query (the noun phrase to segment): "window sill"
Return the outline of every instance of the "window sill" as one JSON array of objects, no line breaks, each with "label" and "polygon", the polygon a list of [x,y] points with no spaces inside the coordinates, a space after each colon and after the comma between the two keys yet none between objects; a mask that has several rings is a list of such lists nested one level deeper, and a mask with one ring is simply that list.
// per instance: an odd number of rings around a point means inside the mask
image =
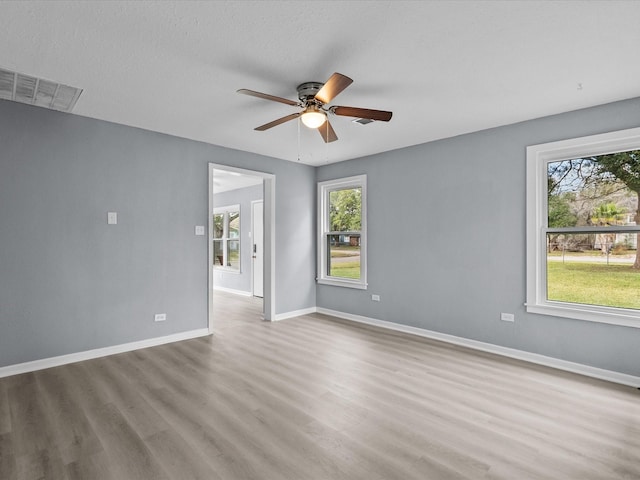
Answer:
[{"label": "window sill", "polygon": [[368,285],[366,283],[362,283],[353,281],[332,279],[320,278],[316,280],[318,284],[335,286],[366,290]]},{"label": "window sill", "polygon": [[594,322],[636,328],[640,328],[640,311],[603,307],[594,307],[586,305],[563,303],[565,304],[546,303],[548,304],[540,304],[526,305],[526,309],[528,313],[532,313]]},{"label": "window sill", "polygon": [[214,271],[234,274],[240,274],[241,272],[240,270],[227,267],[214,266],[213,269]]}]

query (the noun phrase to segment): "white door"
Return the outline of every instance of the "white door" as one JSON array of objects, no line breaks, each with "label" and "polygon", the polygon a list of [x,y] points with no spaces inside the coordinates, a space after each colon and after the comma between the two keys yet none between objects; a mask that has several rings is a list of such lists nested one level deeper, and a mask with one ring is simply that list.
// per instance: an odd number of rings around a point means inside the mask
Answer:
[{"label": "white door", "polygon": [[263,201],[254,201],[252,204],[252,222],[251,235],[253,243],[252,248],[252,274],[253,296],[263,298],[263,288],[264,272],[263,263],[264,259],[263,254],[263,242],[264,238],[263,221]]}]

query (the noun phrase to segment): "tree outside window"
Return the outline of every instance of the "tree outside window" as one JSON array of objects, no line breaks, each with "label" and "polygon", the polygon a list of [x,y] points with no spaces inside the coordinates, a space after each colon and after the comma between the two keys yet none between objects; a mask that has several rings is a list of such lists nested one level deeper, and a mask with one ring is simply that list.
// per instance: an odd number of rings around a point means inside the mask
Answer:
[{"label": "tree outside window", "polygon": [[638,247],[640,240],[640,128],[528,147],[527,310],[536,313],[543,313],[623,325],[640,326],[640,251]]},{"label": "tree outside window", "polygon": [[327,236],[328,265],[327,270],[329,276],[344,278],[360,279],[361,273],[360,253],[362,206],[362,191],[360,187],[336,190],[329,192],[329,218],[331,234]]},{"label": "tree outside window", "polygon": [[214,209],[213,221],[214,229],[213,247],[214,253],[214,268],[221,268],[236,271],[240,271],[240,210],[239,205],[233,205],[231,206],[221,207]]},{"label": "tree outside window", "polygon": [[322,182],[318,183],[319,223],[319,239],[318,243],[319,271],[318,282],[338,286],[345,286],[355,288],[366,288],[366,176],[360,176]]}]

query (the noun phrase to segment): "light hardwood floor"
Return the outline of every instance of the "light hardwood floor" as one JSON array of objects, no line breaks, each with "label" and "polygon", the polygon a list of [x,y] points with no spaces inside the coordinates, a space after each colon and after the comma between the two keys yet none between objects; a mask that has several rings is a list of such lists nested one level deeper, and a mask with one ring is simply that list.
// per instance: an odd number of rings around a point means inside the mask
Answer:
[{"label": "light hardwood floor", "polygon": [[[630,388],[403,334],[354,324],[315,314],[273,323],[259,321],[259,300],[229,297],[237,305],[221,314],[216,335],[0,379],[0,479],[193,479],[319,479],[423,480],[432,479],[640,479],[640,391]],[[217,296],[223,312],[224,297]]]}]

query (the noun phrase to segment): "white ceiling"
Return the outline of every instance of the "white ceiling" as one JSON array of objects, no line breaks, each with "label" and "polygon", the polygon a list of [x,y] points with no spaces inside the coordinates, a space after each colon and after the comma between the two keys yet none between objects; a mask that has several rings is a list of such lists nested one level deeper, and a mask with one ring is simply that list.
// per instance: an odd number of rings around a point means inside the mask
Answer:
[{"label": "white ceiling", "polygon": [[213,169],[213,193],[216,194],[262,184],[264,178],[256,176],[238,173],[233,171],[229,171],[220,169]]},{"label": "white ceiling", "polygon": [[[73,113],[293,161],[316,165],[349,159],[515,122],[614,101],[640,96],[639,27],[640,1],[342,1],[245,1],[84,1],[1,1],[0,9],[0,66],[84,89]],[[344,117],[331,117],[339,140],[326,146],[318,133],[302,127],[298,143],[298,121],[292,121],[262,133],[252,128],[296,111],[294,107],[234,93],[242,87],[296,100],[296,85],[306,81],[324,81],[336,70],[354,79],[354,83],[334,100],[334,104],[394,111],[392,121],[361,126]]]}]

